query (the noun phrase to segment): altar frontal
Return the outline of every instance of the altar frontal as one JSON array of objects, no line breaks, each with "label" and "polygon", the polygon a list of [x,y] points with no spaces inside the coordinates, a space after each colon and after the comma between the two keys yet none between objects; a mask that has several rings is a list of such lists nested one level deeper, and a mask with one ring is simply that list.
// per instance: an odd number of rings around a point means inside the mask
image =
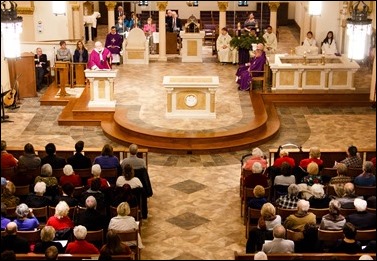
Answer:
[{"label": "altar frontal", "polygon": [[164,76],[163,81],[163,85],[166,91],[167,104],[166,111],[166,118],[195,118],[212,119],[216,118],[215,94],[219,84],[219,80],[218,76],[199,76],[195,77],[189,76]]}]

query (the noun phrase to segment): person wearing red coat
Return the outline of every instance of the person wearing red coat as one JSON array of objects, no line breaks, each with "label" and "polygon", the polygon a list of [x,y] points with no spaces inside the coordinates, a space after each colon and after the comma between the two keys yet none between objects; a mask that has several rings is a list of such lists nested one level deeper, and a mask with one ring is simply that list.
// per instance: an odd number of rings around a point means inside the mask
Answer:
[{"label": "person wearing red coat", "polygon": [[68,254],[99,254],[99,250],[95,247],[95,245],[85,240],[87,234],[87,230],[85,226],[79,225],[75,227],[74,226],[73,232],[76,239],[74,242],[72,242],[68,243],[65,253]]},{"label": "person wearing red coat", "polygon": [[73,187],[78,187],[82,186],[81,176],[75,174],[71,165],[68,164],[64,166],[63,171],[65,175],[60,177],[60,180],[59,185],[62,186],[67,183],[71,183],[75,186]]},{"label": "person wearing red coat", "polygon": [[295,167],[295,160],[287,155],[289,155],[289,152],[286,150],[282,149],[280,152],[280,158],[279,158],[275,160],[273,165],[274,167],[278,167],[280,168],[283,162],[287,162],[292,168]]}]

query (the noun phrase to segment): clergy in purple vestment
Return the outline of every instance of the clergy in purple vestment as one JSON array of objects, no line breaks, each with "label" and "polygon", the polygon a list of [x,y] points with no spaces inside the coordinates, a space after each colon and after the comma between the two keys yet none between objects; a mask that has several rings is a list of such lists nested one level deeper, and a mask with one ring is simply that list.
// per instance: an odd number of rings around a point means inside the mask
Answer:
[{"label": "clergy in purple vestment", "polygon": [[[256,48],[255,52],[255,56],[251,59],[249,64],[241,65],[237,70],[236,74],[237,78],[237,83],[240,85],[238,90],[247,91],[250,89],[250,84],[252,80],[252,76],[250,73],[250,71],[263,71],[264,67],[264,65],[266,62],[266,56],[264,51]],[[260,76],[264,73],[262,72],[255,72],[257,73],[253,73],[253,76]]]},{"label": "clergy in purple vestment", "polygon": [[87,68],[92,70],[105,69],[111,69],[111,65],[112,55],[110,51],[106,48],[104,48],[101,42],[97,41],[95,44],[95,47],[90,54],[89,59],[87,64]]},{"label": "clergy in purple vestment", "polygon": [[122,49],[123,37],[119,34],[117,33],[116,28],[117,27],[113,26],[112,25],[110,33],[106,36],[105,47],[108,48],[113,55],[113,58],[112,63],[120,63],[120,53]]}]

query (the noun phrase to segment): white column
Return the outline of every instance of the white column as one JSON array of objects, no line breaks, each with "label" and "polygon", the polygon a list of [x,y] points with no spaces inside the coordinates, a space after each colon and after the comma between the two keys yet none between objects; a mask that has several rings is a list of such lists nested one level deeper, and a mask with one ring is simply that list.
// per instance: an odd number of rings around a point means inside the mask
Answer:
[{"label": "white column", "polygon": [[156,4],[159,11],[159,56],[158,60],[161,61],[167,61],[166,50],[166,33],[165,20],[166,8],[168,3],[167,1],[165,2],[157,2]]},{"label": "white column", "polygon": [[269,2],[270,14],[270,24],[275,32],[277,32],[277,10],[280,4],[279,2]]},{"label": "white column", "polygon": [[81,39],[80,30],[80,16],[79,12],[80,8],[80,4],[71,4],[72,11],[73,23],[73,36],[75,40],[77,40]]},{"label": "white column", "polygon": [[228,6],[228,2],[222,2],[218,1],[219,13],[219,29],[218,27],[217,32],[220,32],[222,27],[223,28],[226,27],[226,11]]},{"label": "white column", "polygon": [[116,4],[116,2],[114,1],[105,1],[105,5],[107,6],[108,12],[108,32],[112,31],[111,30],[111,27],[115,25],[115,15],[114,11]]}]

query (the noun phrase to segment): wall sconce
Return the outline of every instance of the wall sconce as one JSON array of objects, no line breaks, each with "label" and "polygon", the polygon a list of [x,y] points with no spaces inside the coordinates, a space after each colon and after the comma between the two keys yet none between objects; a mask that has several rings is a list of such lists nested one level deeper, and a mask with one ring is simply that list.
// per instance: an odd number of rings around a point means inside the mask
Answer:
[{"label": "wall sconce", "polygon": [[148,1],[139,1],[138,6],[148,6]]},{"label": "wall sconce", "polygon": [[322,7],[322,1],[309,1],[309,5],[308,12],[310,16],[309,27],[309,31],[311,31],[312,23],[312,17],[315,16],[319,16],[321,15]]},{"label": "wall sconce", "polygon": [[348,18],[346,22],[347,24],[347,34],[349,39],[348,44],[348,58],[352,60],[360,60],[364,59],[368,49],[367,47],[368,41],[367,35],[371,35],[371,27],[372,19],[368,18],[369,7],[362,1],[358,1],[352,8],[351,18]]},{"label": "wall sconce", "polygon": [[309,7],[308,11],[309,15],[316,16],[317,16],[321,15],[322,7],[322,1],[309,1]]},{"label": "wall sconce", "polygon": [[15,58],[20,57],[20,35],[22,32],[22,23],[23,19],[21,16],[17,16],[17,4],[13,1],[1,1],[1,32],[3,40],[4,48],[4,58]]},{"label": "wall sconce", "polygon": [[51,2],[52,4],[52,11],[55,16],[62,15],[66,16],[66,1],[53,1]]}]

